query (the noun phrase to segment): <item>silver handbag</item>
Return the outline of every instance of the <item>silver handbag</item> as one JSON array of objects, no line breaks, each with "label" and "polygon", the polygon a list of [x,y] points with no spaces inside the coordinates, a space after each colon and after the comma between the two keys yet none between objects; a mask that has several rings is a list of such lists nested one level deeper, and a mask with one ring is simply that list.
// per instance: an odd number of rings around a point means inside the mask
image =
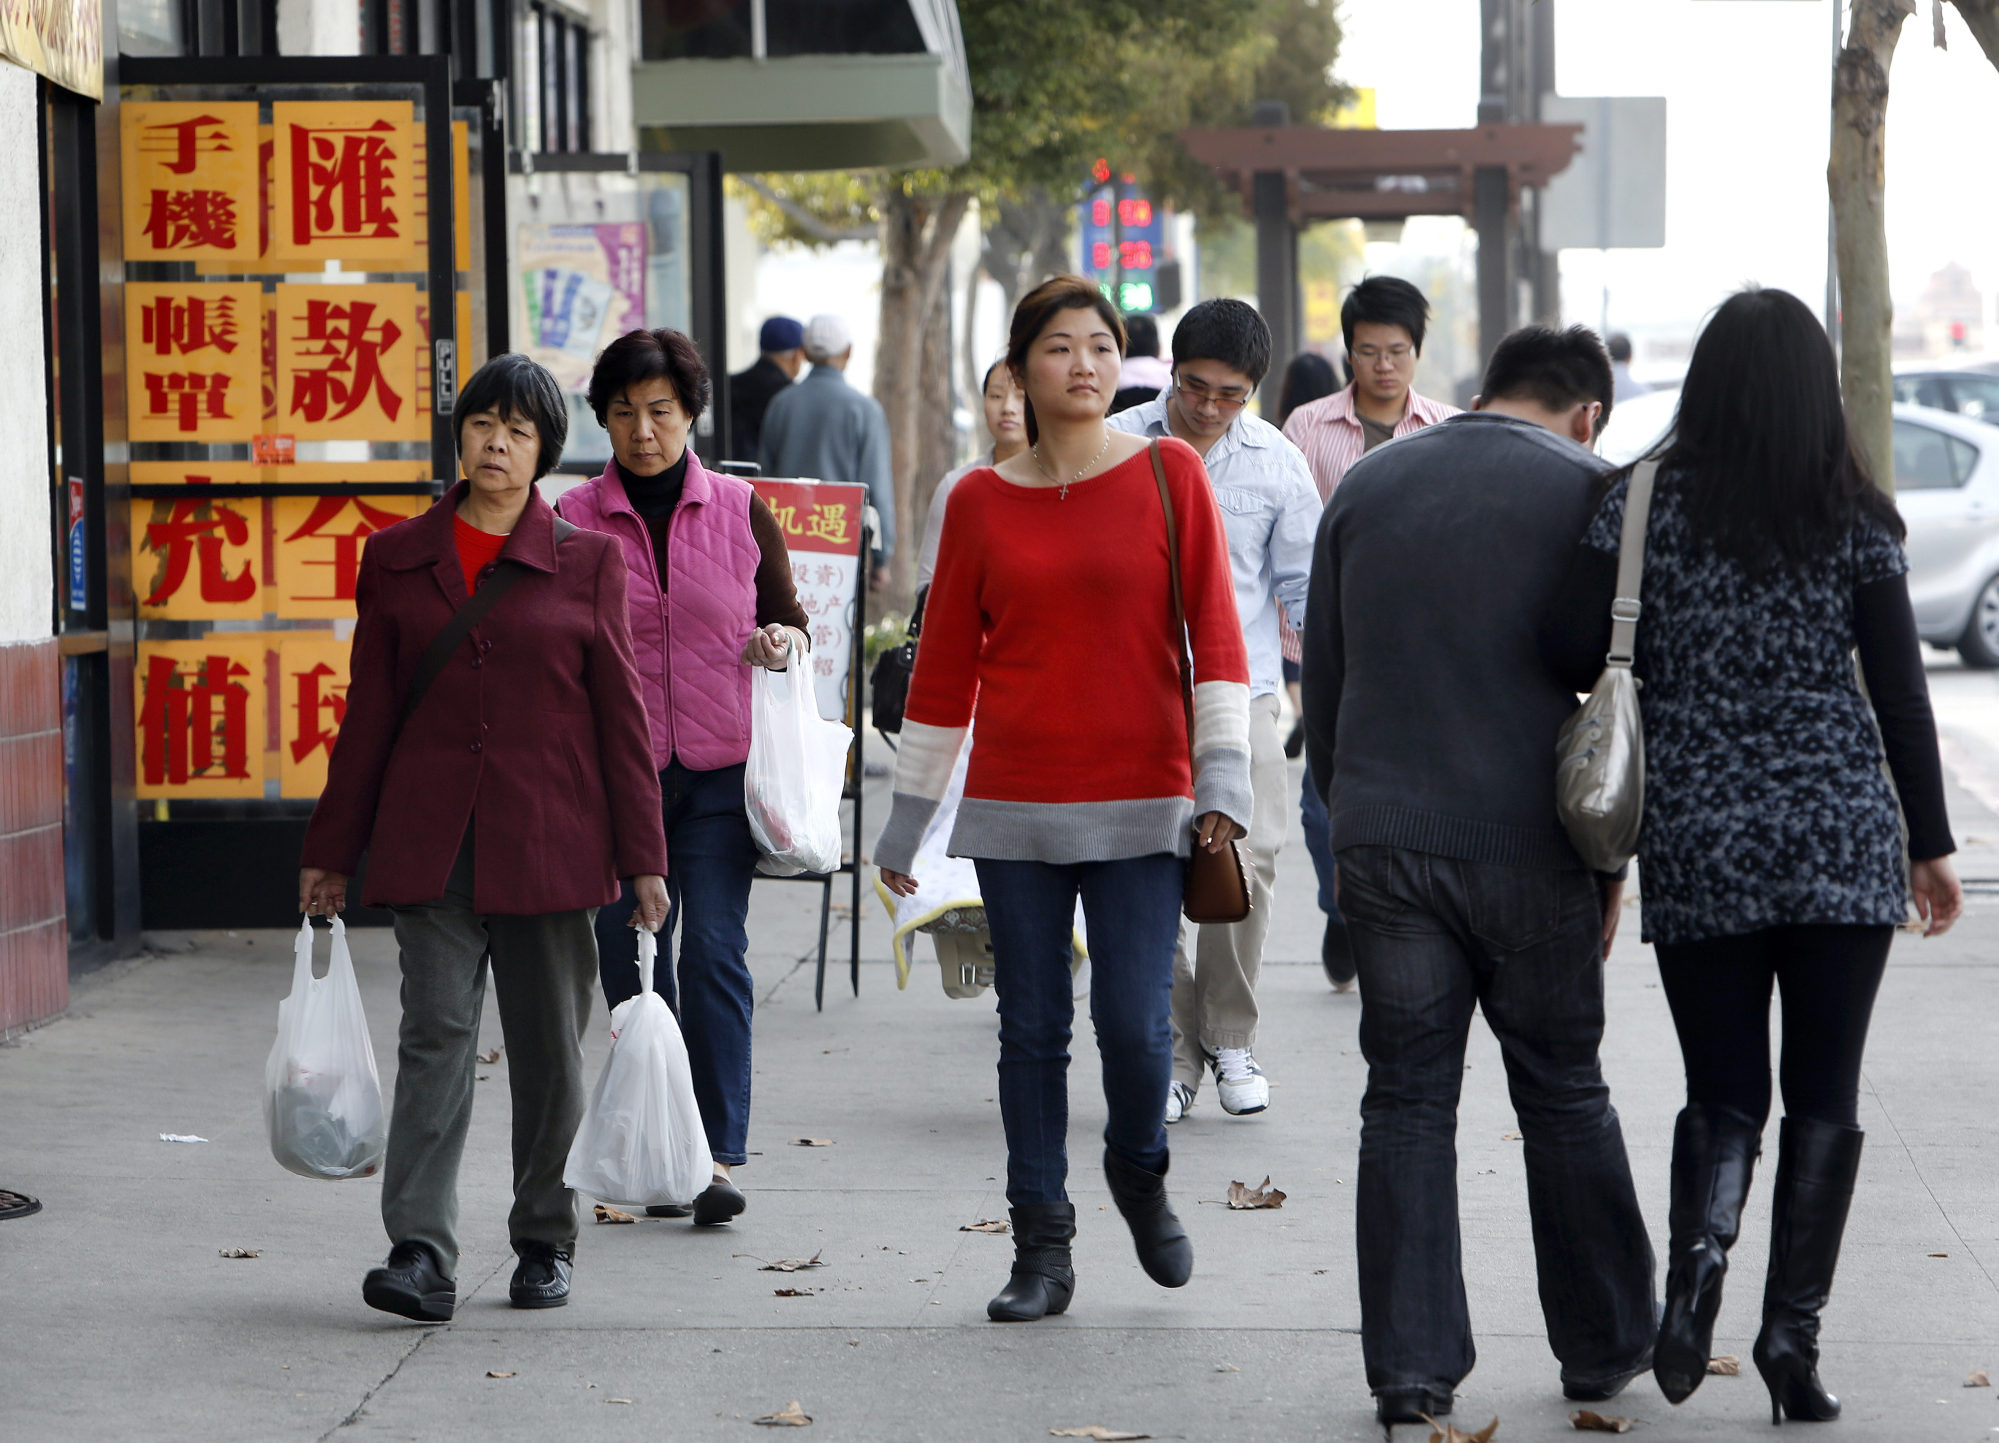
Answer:
[{"label": "silver handbag", "polygon": [[1645,766],[1638,680],[1631,673],[1638,622],[1648,515],[1658,461],[1641,461],[1630,477],[1621,532],[1611,642],[1604,669],[1587,699],[1562,728],[1557,737],[1556,802],[1558,814],[1575,849],[1588,867],[1599,872],[1617,872],[1636,852],[1643,812]]}]

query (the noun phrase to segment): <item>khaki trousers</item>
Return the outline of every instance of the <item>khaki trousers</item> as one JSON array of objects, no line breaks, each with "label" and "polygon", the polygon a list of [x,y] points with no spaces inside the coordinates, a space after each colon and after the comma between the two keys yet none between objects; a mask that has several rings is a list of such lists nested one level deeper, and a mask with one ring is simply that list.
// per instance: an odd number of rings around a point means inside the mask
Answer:
[{"label": "khaki trousers", "polygon": [[561,1182],[567,1156],[588,1099],[581,1044],[596,1003],[598,968],[592,909],[533,915],[477,914],[472,909],[473,849],[469,830],[442,897],[431,903],[393,908],[402,975],[398,1071],[383,1176],[382,1215],[391,1242],[419,1241],[432,1248],[446,1274],[455,1277],[459,1258],[457,1179],[473,1105],[479,1028],[489,961],[496,988],[511,1098],[515,1201],[508,1221],[511,1240],[546,1243],[573,1254],[578,1230],[577,1196]]},{"label": "khaki trousers", "polygon": [[[1251,912],[1241,923],[1203,925],[1195,930],[1183,921],[1175,962],[1171,1009],[1174,1038],[1174,1079],[1198,1091],[1206,1053],[1221,1048],[1251,1048],[1259,1014],[1255,994],[1265,940],[1271,920],[1277,859],[1286,833],[1289,772],[1278,727],[1279,701],[1275,694],[1252,698],[1250,705],[1250,735],[1253,800],[1252,826],[1243,844],[1250,870]],[[1199,932],[1190,959],[1187,933]]]}]

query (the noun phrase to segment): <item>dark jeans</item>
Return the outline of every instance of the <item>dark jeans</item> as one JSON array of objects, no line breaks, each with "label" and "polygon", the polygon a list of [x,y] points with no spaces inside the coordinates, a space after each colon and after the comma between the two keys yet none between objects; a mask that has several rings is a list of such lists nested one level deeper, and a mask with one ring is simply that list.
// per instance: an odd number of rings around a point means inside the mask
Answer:
[{"label": "dark jeans", "polygon": [[1783,1041],[1780,1077],[1787,1115],[1857,1127],[1857,1096],[1863,1052],[1874,1002],[1894,934],[1889,926],[1795,925],[1761,930],[1753,933],[1656,948],[1662,981],[1684,1054],[1689,1102],[1734,1110],[1761,1123],[1768,1116],[1771,1100],[1769,1011],[1774,981],[1782,995]]},{"label": "dark jeans", "polygon": [[993,942],[1000,1028],[999,1097],[1008,1148],[1007,1198],[1011,1205],[1067,1202],[1068,1063],[1073,1017],[1071,962],[1075,907],[1080,893],[1089,935],[1092,1021],[1097,1038],[1108,1117],[1104,1142],[1117,1155],[1149,1171],[1163,1172],[1168,1159],[1163,1111],[1171,1077],[1170,995],[1186,863],[1169,853],[1120,860],[1066,865],[979,859],[976,866]]},{"label": "dark jeans", "polygon": [[1522,1139],[1540,1294],[1549,1341],[1567,1381],[1586,1382],[1628,1369],[1647,1349],[1655,1332],[1653,1258],[1598,1054],[1604,1024],[1600,898],[1590,874],[1461,862],[1397,848],[1366,846],[1339,853],[1341,884],[1363,998],[1359,1040],[1370,1071],[1362,1108],[1357,1227],[1363,1346],[1370,1389],[1451,1388],[1471,1370],[1475,1357],[1462,1278],[1454,1136],[1469,1026],[1474,1009],[1481,1010],[1500,1043]]},{"label": "dark jeans", "polygon": [[1335,859],[1330,847],[1328,810],[1308,763],[1305,769],[1301,793],[1301,818],[1307,850],[1311,858],[1318,882],[1317,902],[1320,909],[1331,921],[1341,921],[1341,913],[1335,891]]},{"label": "dark jeans", "polygon": [[[660,936],[653,989],[674,1009],[686,1040],[696,1097],[714,1160],[733,1166],[745,1163],[752,1080],[753,982],[746,962],[748,905],[758,852],[749,829],[744,798],[744,764],[698,772],[675,762],[660,774],[668,858],[669,916]],[[638,992],[637,937],[630,925],[636,899],[626,883],[617,902],[600,910],[596,922],[602,988],[612,1008]],[[681,942],[677,966],[671,937],[678,922]]]}]

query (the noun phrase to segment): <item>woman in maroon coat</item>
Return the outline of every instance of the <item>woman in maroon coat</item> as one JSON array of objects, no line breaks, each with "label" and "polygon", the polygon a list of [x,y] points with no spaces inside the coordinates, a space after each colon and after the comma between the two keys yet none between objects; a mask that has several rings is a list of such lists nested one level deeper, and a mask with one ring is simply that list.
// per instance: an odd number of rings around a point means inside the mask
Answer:
[{"label": "woman in maroon coat", "polygon": [[[470,1117],[487,961],[494,975],[512,1090],[515,1197],[509,1232],[519,1260],[509,1292],[515,1307],[552,1307],[566,1302],[578,1221],[575,1195],[562,1184],[563,1165],[586,1102],[581,1046],[598,974],[593,917],[628,878],[640,903],[635,923],[655,929],[666,919],[665,852],[659,793],[627,622],[625,566],[615,539],[561,524],[533,484],[560,459],[567,409],[552,375],[525,357],[505,354],[482,367],[462,391],[457,412],[462,479],[430,511],[369,537],[361,563],[347,711],[303,849],[301,910],[327,916],[344,907],[348,879],[369,855],[363,903],[391,908],[401,957],[403,1014],[381,1207],[393,1251],[363,1282],[369,1305],[422,1321],[448,1321],[455,1307],[457,1170]],[[511,566],[519,574],[453,652],[401,724],[425,652],[475,592]]]}]

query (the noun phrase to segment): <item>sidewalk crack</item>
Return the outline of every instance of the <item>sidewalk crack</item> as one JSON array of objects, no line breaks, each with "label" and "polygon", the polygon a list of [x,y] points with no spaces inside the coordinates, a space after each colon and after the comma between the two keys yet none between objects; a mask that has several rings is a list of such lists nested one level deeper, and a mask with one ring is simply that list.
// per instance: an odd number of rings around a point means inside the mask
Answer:
[{"label": "sidewalk crack", "polygon": [[[399,1374],[407,1363],[432,1339],[455,1330],[455,1321],[424,1328],[412,1345],[403,1352],[385,1376],[367,1390],[351,1412],[320,1436],[316,1443],[327,1443],[335,1434],[359,1421],[368,1406]],[[460,1305],[470,1301],[506,1267],[504,1258],[494,1269],[459,1300]]]},{"label": "sidewalk crack", "polygon": [[1993,1291],[1999,1291],[1999,1280],[1995,1280],[1984,1258],[1962,1231],[1949,1209],[1939,1199],[1882,1097],[1863,1071],[1866,1087],[1915,1175],[1959,1246],[1972,1261]]}]

